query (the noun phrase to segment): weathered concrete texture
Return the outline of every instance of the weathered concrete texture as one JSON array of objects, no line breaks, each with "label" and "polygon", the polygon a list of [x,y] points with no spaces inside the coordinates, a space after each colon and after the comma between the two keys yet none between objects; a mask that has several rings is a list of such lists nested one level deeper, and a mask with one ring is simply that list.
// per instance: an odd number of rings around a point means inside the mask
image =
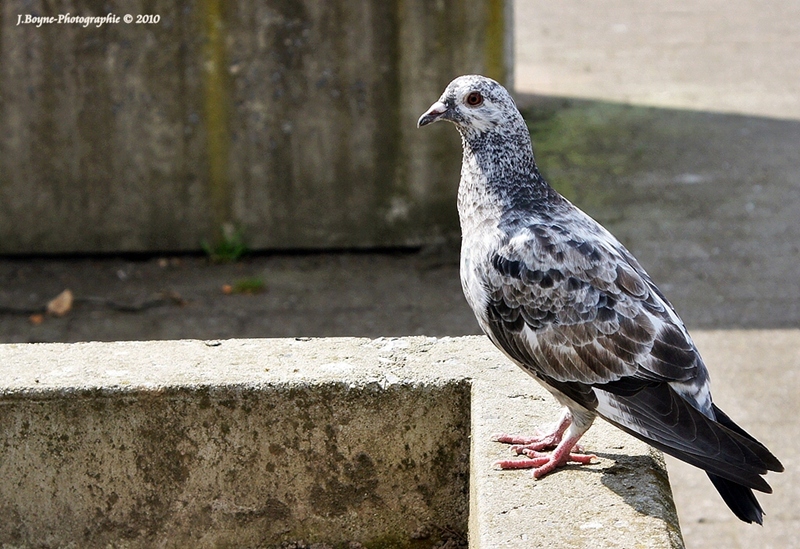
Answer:
[{"label": "weathered concrete texture", "polygon": [[452,199],[459,172],[459,141],[452,131],[415,132],[415,121],[455,74],[480,71],[505,80],[510,65],[505,28],[510,9],[504,0],[486,0],[479,3],[369,0],[328,2],[280,0],[256,3],[207,0],[147,3],[147,11],[162,17],[157,25],[111,24],[99,28],[74,25],[17,25],[17,14],[52,15],[106,15],[94,2],[78,0],[57,3],[12,1],[2,3],[0,42],[0,253],[197,250],[203,240],[213,242],[225,222],[241,229],[250,248],[313,248],[414,245],[439,239],[458,231]]},{"label": "weathered concrete texture", "polygon": [[99,15],[97,3],[79,0],[60,2],[3,2],[0,32],[0,253],[126,250],[193,247],[209,229],[203,118],[202,29],[198,11],[192,4],[158,1],[148,4],[163,20],[157,25],[105,25],[99,28],[64,24],[16,26],[18,14],[51,15],[66,14]]},{"label": "weathered concrete texture", "polygon": [[618,542],[620,547],[681,547],[663,463],[641,445],[602,426],[587,439],[587,447],[601,456],[597,464],[576,470],[568,469],[535,483],[526,472],[494,472],[490,464],[508,448],[486,439],[492,429],[531,429],[536,422],[549,421],[557,411],[541,389],[501,356],[485,338],[415,338],[394,339],[250,340],[108,343],[0,346],[0,449],[0,544],[10,547],[272,547],[289,540],[362,543],[367,547],[432,547],[445,533],[466,536],[469,484],[471,488],[470,547],[599,547]]},{"label": "weathered concrete texture", "polygon": [[[469,439],[469,384],[454,377],[422,375],[416,367],[410,379],[394,343],[353,340],[336,343],[285,341],[225,341],[213,347],[198,341],[177,343],[7,347],[2,350],[4,388],[0,416],[2,458],[0,468],[0,542],[20,547],[61,547],[71,544],[83,547],[263,547],[294,539],[340,543],[358,539],[369,547],[410,545],[413,533],[427,529],[435,539],[445,530],[465,532]],[[416,352],[422,353],[432,344],[416,340]]]},{"label": "weathered concrete texture", "polygon": [[592,465],[571,466],[538,480],[527,470],[504,471],[486,466],[501,459],[513,459],[508,445],[491,442],[492,435],[499,433],[529,435],[555,422],[561,410],[549,393],[530,378],[516,379],[516,367],[505,364],[488,366],[495,360],[494,353],[487,351],[482,359],[487,362],[480,377],[473,382],[470,523],[469,527],[471,547],[522,549],[543,548],[683,548],[683,543],[668,477],[662,454],[601,420],[597,421],[582,440],[583,448],[600,458]]}]

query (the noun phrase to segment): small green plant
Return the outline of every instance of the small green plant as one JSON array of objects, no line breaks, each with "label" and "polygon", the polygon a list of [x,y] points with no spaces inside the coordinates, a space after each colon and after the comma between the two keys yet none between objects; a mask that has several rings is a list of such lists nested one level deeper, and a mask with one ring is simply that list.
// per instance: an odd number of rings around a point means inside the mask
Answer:
[{"label": "small green plant", "polygon": [[203,241],[202,248],[211,261],[215,263],[231,263],[237,261],[248,252],[248,248],[244,240],[244,236],[242,230],[229,223],[225,223],[221,228],[220,235],[212,245],[207,241]]},{"label": "small green plant", "polygon": [[249,277],[251,278],[246,278],[235,281],[232,286],[232,293],[247,294],[254,294],[264,292],[266,289],[266,285],[262,278],[256,277]]}]

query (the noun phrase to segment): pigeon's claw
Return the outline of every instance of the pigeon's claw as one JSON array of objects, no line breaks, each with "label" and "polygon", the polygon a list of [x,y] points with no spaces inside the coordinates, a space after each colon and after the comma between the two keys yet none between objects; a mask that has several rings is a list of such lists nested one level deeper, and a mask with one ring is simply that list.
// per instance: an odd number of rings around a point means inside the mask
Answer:
[{"label": "pigeon's claw", "polygon": [[532,476],[537,479],[542,477],[552,472],[557,468],[571,463],[582,464],[591,464],[596,457],[592,454],[569,453],[567,457],[559,461],[555,459],[552,454],[543,454],[538,457],[526,459],[508,460],[501,460],[494,464],[504,470],[511,469],[532,469]]},{"label": "pigeon's claw", "polygon": [[506,434],[504,433],[492,435],[491,440],[498,442],[517,445],[523,445],[536,444],[546,439],[555,439],[557,435],[555,432],[546,434],[538,431],[535,436],[526,436]]},{"label": "pigeon's claw", "polygon": [[560,442],[560,437],[551,434],[526,443],[519,443],[511,446],[511,450],[518,455],[523,454],[528,455],[529,452],[537,453],[542,450],[555,448]]},{"label": "pigeon's claw", "polygon": [[[569,463],[589,464],[596,459],[596,455],[580,453],[577,443],[579,436],[562,439],[551,453],[544,453],[531,446],[535,446],[539,444],[516,445],[511,447],[514,452],[525,455],[527,459],[501,460],[495,463],[502,469],[532,469],[533,477],[538,479],[548,474],[556,469]],[[510,439],[518,440],[522,437],[506,437]],[[505,442],[503,439],[498,441]]]},{"label": "pigeon's claw", "polygon": [[493,441],[509,444],[511,444],[511,451],[518,455],[531,451],[539,451],[541,450],[555,448],[561,440],[561,434],[555,432],[547,434],[541,434],[532,437],[504,434],[498,434],[491,437]]},{"label": "pigeon's claw", "polygon": [[533,436],[524,436],[504,434],[496,434],[491,437],[491,440],[512,445],[511,450],[517,454],[521,454],[528,450],[538,451],[551,448],[556,448],[561,442],[566,431],[572,423],[572,417],[566,409],[557,423],[549,433],[538,432]]}]

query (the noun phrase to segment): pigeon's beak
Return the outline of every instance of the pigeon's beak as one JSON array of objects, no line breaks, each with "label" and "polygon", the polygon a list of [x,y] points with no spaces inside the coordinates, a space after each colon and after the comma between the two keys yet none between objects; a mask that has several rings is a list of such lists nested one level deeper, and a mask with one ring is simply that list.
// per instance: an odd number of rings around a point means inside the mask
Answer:
[{"label": "pigeon's beak", "polygon": [[418,119],[418,127],[421,127],[437,121],[447,112],[447,107],[443,102],[437,101]]}]

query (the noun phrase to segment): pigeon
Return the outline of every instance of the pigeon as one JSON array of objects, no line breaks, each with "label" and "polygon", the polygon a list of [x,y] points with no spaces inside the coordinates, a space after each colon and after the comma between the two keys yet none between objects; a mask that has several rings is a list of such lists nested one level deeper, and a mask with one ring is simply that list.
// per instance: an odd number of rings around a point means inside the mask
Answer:
[{"label": "pigeon", "polygon": [[681,318],[637,260],[611,233],[553,189],[538,171],[527,126],[508,91],[496,81],[479,75],[465,75],[452,80],[438,100],[419,118],[418,128],[439,121],[453,122],[461,136],[463,155],[457,202],[462,234],[460,274],[463,291],[484,333],[506,356],[547,389],[565,409],[552,431],[529,437],[497,435],[494,440],[514,444],[513,451],[526,457],[498,462],[501,468],[532,468],[537,479],[570,462],[590,463],[595,456],[583,453],[577,443],[598,415],[631,435],[676,458],[703,469],[732,512],[744,522],[762,524],[764,513],[752,490],[772,493],[763,475],[784,470],[779,460],[762,444],[731,420],[712,400],[708,371]]}]

